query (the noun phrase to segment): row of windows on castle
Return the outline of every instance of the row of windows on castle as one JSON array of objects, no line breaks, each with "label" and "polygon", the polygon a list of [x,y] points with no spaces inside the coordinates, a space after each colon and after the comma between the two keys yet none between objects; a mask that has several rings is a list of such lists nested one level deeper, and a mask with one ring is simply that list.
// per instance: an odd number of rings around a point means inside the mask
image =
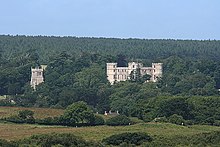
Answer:
[{"label": "row of windows on castle", "polygon": [[[113,75],[113,77],[114,79],[125,80],[129,79],[129,76],[120,74],[121,75]],[[153,75],[153,79],[156,79],[157,78],[156,75]]]},{"label": "row of windows on castle", "polygon": [[[117,70],[113,70],[114,72],[118,71],[119,72],[129,72],[125,69],[119,69]],[[142,73],[147,73],[147,71],[152,72],[151,68],[150,70],[141,70]],[[155,69],[152,71],[155,72]]]}]

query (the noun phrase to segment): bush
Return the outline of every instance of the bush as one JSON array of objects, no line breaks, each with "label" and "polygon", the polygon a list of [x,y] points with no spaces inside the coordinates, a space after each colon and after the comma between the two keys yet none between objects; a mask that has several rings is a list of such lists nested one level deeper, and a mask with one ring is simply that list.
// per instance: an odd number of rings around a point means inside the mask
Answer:
[{"label": "bush", "polygon": [[214,117],[210,117],[204,120],[204,124],[213,125],[215,122],[215,118]]},{"label": "bush", "polygon": [[0,106],[14,106],[14,104],[13,104],[7,100],[0,100]]},{"label": "bush", "polygon": [[27,119],[31,117],[33,117],[34,113],[33,111],[29,110],[23,110],[18,112],[18,116],[23,119]]},{"label": "bush", "polygon": [[25,123],[25,120],[16,115],[15,115],[13,116],[12,116],[5,118],[5,120],[10,122],[17,123]]},{"label": "bush", "polygon": [[104,121],[103,117],[96,115],[95,114],[95,118],[93,123],[91,124],[94,125],[104,125],[105,123],[105,119]]},{"label": "bush", "polygon": [[15,145],[14,144],[2,139],[0,139],[0,147],[15,147]]},{"label": "bush", "polygon": [[17,123],[28,123],[32,124],[35,123],[35,120],[33,116],[34,112],[29,110],[21,110],[23,111],[19,111],[18,115],[7,117],[9,118],[5,118],[5,120],[10,122]]},{"label": "bush", "polygon": [[194,123],[194,121],[192,120],[185,120],[185,124],[183,124],[187,126],[188,125],[193,125]]},{"label": "bush", "polygon": [[168,119],[170,123],[181,125],[183,123],[184,125],[185,121],[182,116],[176,114],[172,114],[174,115],[171,115]]},{"label": "bush", "polygon": [[101,141],[108,145],[119,145],[123,143],[124,144],[131,144],[140,145],[144,142],[151,142],[152,140],[152,136],[151,138],[148,134],[139,132],[135,133],[130,133],[126,132],[128,133],[124,133],[110,136],[110,137],[103,139],[103,141]]},{"label": "bush", "polygon": [[220,126],[220,120],[215,120],[213,125],[216,126]]},{"label": "bush", "polygon": [[92,142],[88,142],[83,139],[72,134],[67,133],[61,134],[57,134],[53,133],[51,134],[36,135],[32,136],[32,137],[17,141],[17,145],[22,146],[40,146],[44,147],[59,146],[63,146],[67,147],[74,146],[88,147],[92,146],[97,147],[101,146],[100,144]]},{"label": "bush", "polygon": [[107,120],[106,123],[107,125],[114,126],[118,126],[127,125],[131,124],[131,121],[127,116],[123,115],[120,115],[113,117]]},{"label": "bush", "polygon": [[198,134],[193,136],[188,139],[189,141],[190,139],[190,143],[194,145],[191,146],[199,145],[200,143],[200,146],[213,146],[211,145],[219,146],[220,144],[220,131],[212,131],[214,132],[204,133]]}]

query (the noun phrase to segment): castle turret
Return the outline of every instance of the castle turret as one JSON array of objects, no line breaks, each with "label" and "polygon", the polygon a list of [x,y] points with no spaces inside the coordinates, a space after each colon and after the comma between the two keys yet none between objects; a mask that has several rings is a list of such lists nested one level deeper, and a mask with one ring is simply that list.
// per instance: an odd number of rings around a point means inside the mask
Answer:
[{"label": "castle turret", "polygon": [[107,78],[111,84],[115,84],[114,83],[116,80],[116,73],[117,63],[107,63]]},{"label": "castle turret", "polygon": [[155,82],[159,79],[158,78],[162,77],[162,67],[163,63],[152,63],[153,73],[152,78],[151,76],[152,79],[151,80]]},{"label": "castle turret", "polygon": [[43,68],[36,67],[38,68],[31,68],[31,74],[32,72],[31,77],[31,83],[30,81],[31,88],[32,86],[35,91],[36,87],[36,86],[43,82],[44,82],[43,73]]}]

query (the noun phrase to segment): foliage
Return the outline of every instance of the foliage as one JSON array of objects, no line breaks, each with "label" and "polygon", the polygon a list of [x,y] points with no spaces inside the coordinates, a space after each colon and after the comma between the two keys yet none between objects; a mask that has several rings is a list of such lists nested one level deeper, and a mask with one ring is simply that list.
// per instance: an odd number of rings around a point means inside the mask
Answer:
[{"label": "foliage", "polygon": [[108,145],[119,145],[123,143],[138,145],[140,145],[144,142],[151,142],[153,140],[152,137],[145,133],[140,132],[134,133],[130,133],[126,132],[128,133],[123,133],[115,135],[113,135],[107,138],[103,139],[103,142]]},{"label": "foliage", "polygon": [[3,147],[16,147],[15,144],[12,143],[2,139],[0,139],[0,146]]},{"label": "foliage", "polygon": [[174,97],[176,98],[166,99],[161,101],[159,107],[159,112],[161,116],[165,116],[168,117],[174,114],[180,115],[184,117],[186,119],[191,119],[193,118],[193,114],[192,116],[191,112],[193,108],[193,106],[191,106],[187,101],[186,102],[187,98],[179,97]]},{"label": "foliage", "polygon": [[119,126],[128,125],[132,123],[131,121],[127,116],[123,115],[118,115],[116,116],[111,118],[106,121],[106,124],[110,126]]},{"label": "foliage", "polygon": [[35,118],[33,117],[34,113],[33,111],[29,110],[22,110],[18,112],[18,115],[13,115],[4,119],[7,121],[8,121],[16,123],[35,123]]},{"label": "foliage", "polygon": [[95,115],[95,117],[94,122],[90,123],[93,125],[104,125],[105,123],[105,121],[103,117],[98,115]]},{"label": "foliage", "polygon": [[75,146],[83,147],[92,146],[97,147],[101,146],[100,144],[92,142],[85,141],[85,140],[72,134],[58,134],[52,133],[54,134],[35,135],[29,138],[24,139],[16,142],[20,146],[25,146],[29,145],[36,146],[40,146],[49,147],[57,145],[68,147]]},{"label": "foliage", "polygon": [[177,125],[185,124],[185,121],[182,116],[175,114],[171,115],[168,119],[168,120],[170,123],[179,124]]},{"label": "foliage", "polygon": [[60,119],[61,119],[61,123],[68,125],[76,125],[78,123],[85,123],[89,124],[93,123],[95,119],[95,115],[93,113],[92,109],[88,107],[88,105],[84,102],[80,101],[80,102],[73,103],[73,104],[67,107]]},{"label": "foliage", "polygon": [[190,141],[192,145],[205,146],[213,146],[211,145],[219,146],[220,144],[220,132],[218,131],[214,131],[210,133],[203,133],[196,135],[195,135],[192,137],[190,137]]},{"label": "foliage", "polygon": [[[63,37],[29,36],[18,36],[0,35],[0,50],[1,54],[0,63],[0,95],[6,95],[16,102],[16,106],[34,107],[49,107],[64,108],[73,103],[80,101],[84,101],[100,113],[111,110],[118,111],[122,114],[129,116],[133,116],[146,121],[151,121],[155,118],[164,116],[169,117],[174,114],[180,115],[185,119],[190,120],[194,123],[213,124],[216,120],[220,120],[219,100],[218,100],[220,84],[220,64],[219,60],[220,56],[220,41],[212,40],[201,41],[191,40],[156,40],[136,39],[92,38]],[[159,62],[163,63],[163,77],[156,83],[144,82],[151,77],[148,74],[142,77],[139,70],[136,71],[136,76],[131,81],[121,82],[114,85],[110,85],[106,77],[106,63],[111,62],[117,62],[120,67],[127,66],[127,62],[135,59],[147,66],[150,66],[152,62]],[[44,73],[45,82],[37,86],[36,91],[33,91],[29,84],[31,75],[30,68],[46,63],[47,67]],[[8,102],[0,101],[0,105],[10,105]]]}]

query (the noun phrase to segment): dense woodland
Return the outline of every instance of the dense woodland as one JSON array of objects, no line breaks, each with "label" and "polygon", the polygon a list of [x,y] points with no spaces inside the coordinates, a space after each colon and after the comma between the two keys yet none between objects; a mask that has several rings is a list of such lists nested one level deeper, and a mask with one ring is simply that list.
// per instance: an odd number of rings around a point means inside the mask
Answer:
[{"label": "dense woodland", "polygon": [[[14,100],[18,106],[52,107],[61,108],[65,108],[72,103],[80,101],[84,101],[96,112],[102,113],[109,110],[118,111],[122,114],[129,116],[135,116],[146,121],[150,121],[157,117],[164,117],[168,118],[175,114],[194,123],[198,123],[217,124],[220,120],[220,101],[218,89],[220,88],[220,41],[210,40],[201,41],[191,40],[156,40],[134,39],[94,38],[61,37],[31,36],[8,36],[2,35],[0,38],[0,49],[1,53],[0,64],[0,95],[7,95],[7,97]],[[117,62],[121,65],[125,65],[131,60],[142,62],[147,66],[150,66],[152,62],[160,62],[164,63],[163,72],[163,77],[156,83],[145,83],[141,78],[131,81],[121,82],[112,86],[107,82],[105,66],[107,62]],[[30,76],[30,68],[41,65],[46,63],[47,67],[44,74],[45,82],[39,85],[35,91],[29,86]],[[0,105],[11,105],[2,100]]]}]

